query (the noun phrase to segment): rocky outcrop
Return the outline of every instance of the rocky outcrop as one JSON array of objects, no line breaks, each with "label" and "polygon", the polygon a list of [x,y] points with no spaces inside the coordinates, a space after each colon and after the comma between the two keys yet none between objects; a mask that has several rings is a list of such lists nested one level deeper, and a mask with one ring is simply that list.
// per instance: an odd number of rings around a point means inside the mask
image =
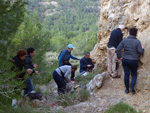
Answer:
[{"label": "rocky outcrop", "polygon": [[[150,74],[147,73],[150,67],[150,57],[149,59],[150,51],[149,53],[150,45],[150,37],[149,39],[150,33],[150,8],[150,0],[101,0],[101,13],[100,17],[99,24],[98,41],[93,50],[91,53],[92,58],[93,60],[96,64],[95,65],[102,68],[102,69],[106,70],[107,57],[106,53],[107,45],[110,34],[113,29],[117,28],[119,24],[124,24],[126,27],[126,29],[124,33],[124,37],[127,37],[129,28],[134,27],[136,27],[138,30],[138,35],[137,37],[142,43],[145,47],[145,52],[144,56],[141,56],[139,61],[140,67],[139,75],[141,75],[142,76],[138,78],[140,82],[140,78],[144,80],[142,80],[143,84],[149,83],[145,81],[150,81],[150,77],[149,79],[148,77]],[[146,75],[143,74],[146,72]]]},{"label": "rocky outcrop", "polygon": [[86,86],[88,91],[89,89],[90,93],[91,91],[95,91],[100,88],[101,88],[106,77],[108,76],[107,72],[103,72],[103,73],[96,75]]}]

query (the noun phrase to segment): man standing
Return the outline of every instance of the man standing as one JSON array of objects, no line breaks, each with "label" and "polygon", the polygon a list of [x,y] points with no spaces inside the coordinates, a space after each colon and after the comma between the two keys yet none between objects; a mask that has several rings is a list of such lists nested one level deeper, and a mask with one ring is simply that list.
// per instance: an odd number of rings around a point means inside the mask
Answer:
[{"label": "man standing", "polygon": [[119,28],[116,29],[111,32],[111,33],[107,47],[107,57],[108,67],[108,71],[109,75],[113,78],[119,78],[121,77],[117,75],[116,64],[118,60],[116,52],[116,49],[121,41],[122,41],[123,35],[122,31],[123,32],[125,28],[125,26],[123,25],[119,25]]},{"label": "man standing", "polygon": [[[35,73],[39,75],[39,72],[34,70],[34,67],[35,69],[38,65],[37,64],[33,64],[32,62],[32,58],[34,55],[34,48],[31,47],[27,49],[27,54],[25,60],[25,68],[26,68],[28,73],[30,73],[30,76],[32,76],[32,73]],[[31,77],[30,77],[31,78],[27,79],[26,84],[27,88],[26,88],[24,93],[26,94],[33,93],[34,93],[34,89]]]},{"label": "man standing", "polygon": [[[69,44],[66,50],[63,50],[60,54],[58,58],[59,62],[59,67],[63,66],[64,65],[71,65],[70,61],[69,63],[70,58],[76,60],[81,60],[76,57],[72,55],[71,56],[71,51],[76,48],[71,44]],[[74,80],[75,72],[72,72],[71,75],[71,80]]]},{"label": "man standing", "polygon": [[80,61],[80,73],[87,71],[92,71],[94,67],[93,62],[92,64],[92,59],[90,57],[90,52],[86,52],[85,54],[85,58],[84,56]]}]

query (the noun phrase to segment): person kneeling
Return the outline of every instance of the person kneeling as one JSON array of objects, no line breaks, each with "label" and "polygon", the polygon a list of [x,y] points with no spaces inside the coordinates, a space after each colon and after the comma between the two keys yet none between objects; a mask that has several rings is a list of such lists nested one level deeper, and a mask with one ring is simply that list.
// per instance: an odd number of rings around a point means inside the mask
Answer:
[{"label": "person kneeling", "polygon": [[89,71],[87,72],[91,72],[93,70],[94,66],[92,62],[92,59],[90,57],[90,52],[86,52],[85,54],[85,58],[84,56],[80,61],[80,73],[83,73]]},{"label": "person kneeling", "polygon": [[65,65],[63,66],[62,66],[56,69],[53,73],[53,77],[55,82],[56,82],[58,89],[58,94],[60,95],[61,94],[65,94],[66,90],[66,84],[70,82],[70,79],[67,77],[72,73],[70,72],[75,72],[77,70],[77,66],[71,66]]}]

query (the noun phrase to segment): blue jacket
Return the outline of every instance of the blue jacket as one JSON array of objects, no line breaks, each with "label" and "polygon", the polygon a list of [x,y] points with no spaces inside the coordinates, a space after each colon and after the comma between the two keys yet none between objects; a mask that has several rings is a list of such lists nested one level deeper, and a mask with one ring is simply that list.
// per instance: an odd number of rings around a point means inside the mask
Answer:
[{"label": "blue jacket", "polygon": [[[80,73],[87,70],[87,69],[91,70],[95,67],[94,66],[92,62],[91,58],[87,59],[84,57],[80,60]],[[87,65],[91,65],[93,66],[89,68],[88,66],[87,68]]]},{"label": "blue jacket", "polygon": [[[77,60],[78,58],[70,54],[72,53],[67,50],[69,49],[62,51],[62,52],[59,57],[59,67],[62,66],[63,66],[63,61],[69,61],[71,59],[69,58]],[[66,55],[65,56],[65,54],[66,54]]]},{"label": "blue jacket", "polygon": [[117,48],[119,44],[122,40],[123,36],[123,33],[122,33],[120,28],[118,28],[112,31],[109,39],[108,46],[112,46],[116,48]]}]

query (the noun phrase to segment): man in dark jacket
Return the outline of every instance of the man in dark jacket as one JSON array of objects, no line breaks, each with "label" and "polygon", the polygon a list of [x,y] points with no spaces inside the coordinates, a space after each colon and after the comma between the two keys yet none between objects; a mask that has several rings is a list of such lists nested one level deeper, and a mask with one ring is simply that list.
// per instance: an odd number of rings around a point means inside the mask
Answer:
[{"label": "man in dark jacket", "polygon": [[85,53],[85,57],[83,57],[80,61],[80,73],[87,71],[92,71],[94,67],[93,62],[92,64],[92,59],[90,58],[90,54],[91,53],[87,52]]},{"label": "man in dark jacket", "polygon": [[[37,64],[33,64],[32,59],[32,58],[34,55],[34,48],[31,47],[27,49],[27,54],[25,60],[25,67],[27,70],[27,72],[30,71],[30,75],[32,76],[32,73],[35,73],[39,75],[39,72],[34,70],[34,67],[35,69],[38,65]],[[27,87],[24,93],[26,94],[33,93],[34,93],[34,89],[31,77],[28,79],[27,79],[26,83]]]},{"label": "man in dark jacket", "polygon": [[114,78],[119,78],[118,73],[117,75],[116,64],[118,61],[116,53],[116,49],[121,41],[122,41],[123,35],[122,31],[123,32],[125,28],[124,25],[119,25],[119,28],[116,29],[111,32],[111,33],[107,47],[107,57],[108,67],[107,67],[109,75]]}]

